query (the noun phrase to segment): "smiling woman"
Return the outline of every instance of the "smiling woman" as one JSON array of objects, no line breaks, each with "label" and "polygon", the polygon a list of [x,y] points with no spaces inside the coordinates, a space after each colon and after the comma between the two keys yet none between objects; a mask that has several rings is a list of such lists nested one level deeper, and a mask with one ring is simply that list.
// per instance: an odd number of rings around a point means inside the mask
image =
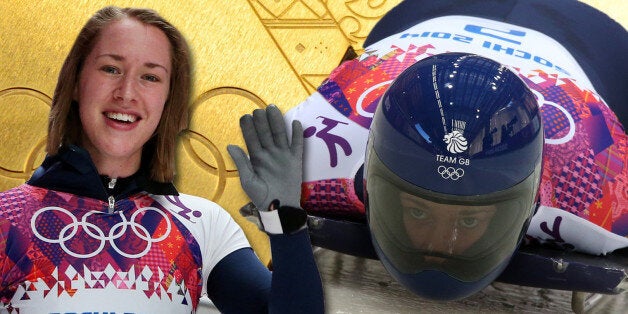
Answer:
[{"label": "smiling woman", "polygon": [[[149,146],[152,151],[145,161],[153,165],[150,176],[158,182],[172,181],[174,176],[174,154],[176,135],[187,126],[187,107],[190,100],[191,66],[189,47],[180,32],[159,16],[132,9],[123,12],[112,9],[103,9],[86,24],[67,57],[61,70],[51,108],[47,153],[54,156],[60,148],[72,144],[79,144],[89,151],[100,173],[112,177],[129,176],[139,169],[143,145],[152,138]],[[115,112],[137,117],[132,124],[116,123],[111,118]]]},{"label": "smiling woman", "polygon": [[80,73],[76,99],[79,105],[79,114],[83,129],[81,144],[90,154],[100,174],[113,178],[130,176],[139,169],[143,146],[154,134],[160,121],[170,86],[171,59],[168,39],[161,30],[133,19],[124,19],[113,23],[102,31],[101,37],[108,39],[98,41],[86,59]]},{"label": "smiling woman", "polygon": [[[11,312],[64,312],[189,313],[197,311],[201,296],[207,295],[222,312],[282,312],[323,313],[322,288],[304,219],[292,230],[269,233],[275,264],[272,273],[263,265],[251,248],[242,230],[222,207],[206,199],[178,192],[173,184],[176,136],[187,126],[191,79],[190,55],[187,43],[179,31],[156,12],[148,9],[105,7],[90,18],[79,34],[62,67],[51,106],[46,159],[27,182],[0,194],[0,303]],[[45,282],[51,285],[43,288],[31,282]],[[305,214],[301,208],[291,208],[293,212]]]}]

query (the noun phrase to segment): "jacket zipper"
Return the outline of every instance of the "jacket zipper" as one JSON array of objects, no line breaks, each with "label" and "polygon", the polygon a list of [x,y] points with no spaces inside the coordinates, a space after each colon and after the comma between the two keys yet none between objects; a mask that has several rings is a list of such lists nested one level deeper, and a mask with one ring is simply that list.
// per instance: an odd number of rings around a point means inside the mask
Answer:
[{"label": "jacket zipper", "polygon": [[[109,214],[113,214],[115,210],[115,199],[113,195],[110,195],[108,198],[108,212]],[[108,186],[109,190],[113,190],[117,181],[117,179],[115,178],[111,178],[110,183],[109,181]]]}]

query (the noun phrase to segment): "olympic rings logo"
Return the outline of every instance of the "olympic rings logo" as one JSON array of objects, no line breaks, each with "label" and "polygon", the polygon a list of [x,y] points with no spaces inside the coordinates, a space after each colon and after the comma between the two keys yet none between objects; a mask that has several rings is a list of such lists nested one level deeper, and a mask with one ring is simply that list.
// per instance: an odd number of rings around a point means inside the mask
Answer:
[{"label": "olympic rings logo", "polygon": [[[87,221],[89,217],[100,212],[96,211],[89,212],[82,217],[80,221],[76,218],[72,212],[60,207],[46,207],[36,211],[31,220],[31,227],[34,234],[37,238],[45,242],[59,244],[66,253],[77,258],[89,258],[97,255],[104,249],[107,241],[116,252],[125,257],[130,258],[138,258],[147,254],[150,250],[153,243],[162,241],[168,237],[171,231],[171,223],[166,214],[154,207],[147,207],[140,209],[133,213],[128,221],[121,211],[119,214],[121,221],[111,226],[107,235],[99,226]],[[42,214],[50,211],[55,211],[66,215],[71,219],[71,223],[66,224],[60,231],[56,238],[49,238],[41,234],[36,223],[38,217]],[[148,230],[137,221],[137,216],[147,211],[152,211],[161,215],[164,219],[167,225],[164,234],[154,239]],[[82,253],[74,252],[71,248],[67,247],[66,242],[73,240],[81,228],[83,232],[81,236],[85,234],[93,239],[100,241],[99,245],[93,252],[87,253]],[[139,253],[131,253],[125,252],[116,245],[115,241],[119,239],[129,231],[139,238],[146,242],[146,247]]]},{"label": "olympic rings logo", "polygon": [[437,172],[441,175],[443,179],[450,179],[455,181],[459,179],[464,176],[464,169],[460,168],[441,166],[443,165],[439,166]]}]

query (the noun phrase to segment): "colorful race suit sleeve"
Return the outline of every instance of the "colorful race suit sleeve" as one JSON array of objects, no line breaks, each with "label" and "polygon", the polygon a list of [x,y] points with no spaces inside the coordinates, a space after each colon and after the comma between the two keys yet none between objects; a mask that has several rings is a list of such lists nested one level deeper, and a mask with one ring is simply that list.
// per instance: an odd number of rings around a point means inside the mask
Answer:
[{"label": "colorful race suit sleeve", "polygon": [[359,183],[370,123],[381,96],[397,75],[414,62],[431,55],[452,51],[478,54],[498,61],[517,73],[534,93],[541,109],[545,133],[544,162],[540,195],[541,206],[533,218],[528,233],[528,240],[551,243],[564,248],[594,254],[603,254],[628,246],[628,189],[627,138],[624,128],[613,112],[596,92],[586,74],[579,64],[560,43],[537,31],[501,22],[468,16],[445,16],[425,21],[383,39],[365,48],[365,53],[356,60],[346,61],[333,71],[312,96],[285,114],[288,121],[295,119],[302,121],[305,136],[304,179],[302,189],[302,204],[310,214],[339,219],[366,221]]}]

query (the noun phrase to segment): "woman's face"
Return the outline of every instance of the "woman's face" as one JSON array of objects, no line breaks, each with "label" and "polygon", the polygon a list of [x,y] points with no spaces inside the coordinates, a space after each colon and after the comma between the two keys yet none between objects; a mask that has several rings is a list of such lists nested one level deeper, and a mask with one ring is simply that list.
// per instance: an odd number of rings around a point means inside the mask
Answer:
[{"label": "woman's face", "polygon": [[406,193],[401,193],[401,202],[403,209],[403,220],[406,231],[414,247],[429,252],[448,255],[458,255],[463,253],[484,235],[495,213],[495,206],[477,206],[460,208],[460,206],[440,204],[416,197]]},{"label": "woman's face", "polygon": [[125,18],[110,24],[103,29],[90,53],[86,58],[79,76],[79,83],[75,92],[75,98],[79,104],[79,112],[83,130],[82,145],[90,154],[100,174],[105,174],[111,177],[124,177],[132,174],[139,169],[142,147],[153,135],[159,123],[169,91],[171,72],[171,46],[165,34],[156,27],[144,24],[134,19]]}]

